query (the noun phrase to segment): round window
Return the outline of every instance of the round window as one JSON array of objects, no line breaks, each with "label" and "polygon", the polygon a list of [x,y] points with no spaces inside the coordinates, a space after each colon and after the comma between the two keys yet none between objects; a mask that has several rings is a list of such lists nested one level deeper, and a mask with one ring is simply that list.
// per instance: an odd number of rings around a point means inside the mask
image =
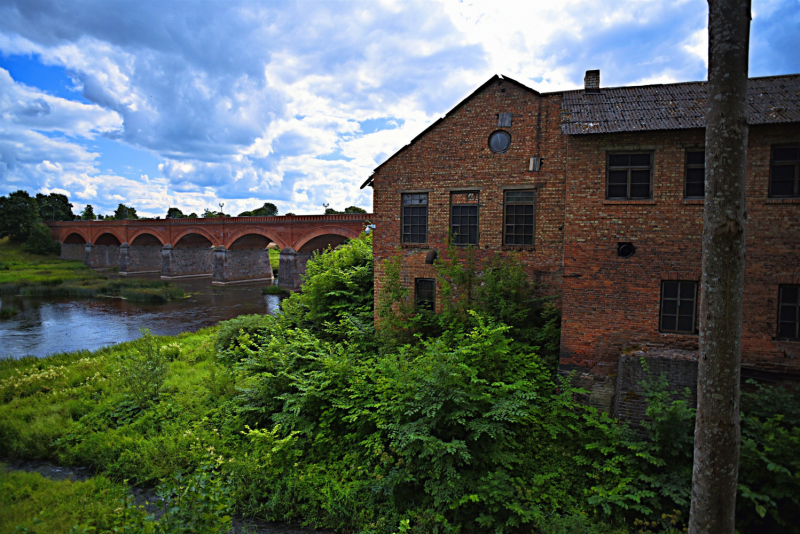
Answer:
[{"label": "round window", "polygon": [[492,151],[496,153],[502,153],[508,150],[511,141],[511,137],[509,133],[505,131],[499,130],[494,132],[490,135],[489,142],[489,146]]}]

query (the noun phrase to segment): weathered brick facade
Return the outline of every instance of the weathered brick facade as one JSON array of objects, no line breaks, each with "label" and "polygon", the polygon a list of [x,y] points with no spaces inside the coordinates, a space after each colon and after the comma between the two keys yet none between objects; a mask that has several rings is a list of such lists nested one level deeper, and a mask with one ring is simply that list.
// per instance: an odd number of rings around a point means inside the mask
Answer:
[{"label": "weathered brick facade", "polygon": [[[479,205],[479,255],[485,257],[497,251],[520,250],[522,261],[550,292],[559,295],[562,312],[561,370],[577,370],[590,390],[595,390],[598,407],[609,410],[613,405],[621,352],[636,349],[697,351],[698,335],[660,332],[662,280],[700,281],[704,200],[684,199],[687,150],[704,150],[704,136],[703,119],[695,98],[684,122],[679,112],[666,117],[677,124],[624,127],[641,131],[581,131],[575,117],[581,111],[573,91],[567,107],[564,93],[540,94],[511,80],[494,77],[378,168],[367,183],[374,186],[376,299],[380,292],[384,270],[380,262],[402,250],[404,283],[413,288],[415,278],[435,278],[434,266],[424,263],[429,250],[445,250],[452,202],[463,202],[465,192],[476,192]],[[763,118],[751,121],[747,177],[747,253],[743,339],[743,368],[800,376],[800,341],[777,341],[778,284],[800,284],[800,198],[768,198],[771,146],[800,142],[800,120]],[[645,200],[607,200],[607,157],[611,152],[650,152],[652,160],[652,196]],[[526,248],[503,246],[503,194],[507,189],[536,189],[534,246]],[[428,193],[428,242],[421,244],[402,243],[401,210],[402,193]],[[492,153],[487,142],[491,133],[501,129],[511,133],[511,147],[504,153]],[[626,259],[617,254],[619,243],[633,243],[636,252]],[[497,115],[511,112],[512,126],[500,128]],[[531,157],[543,157],[541,171],[529,171]],[[770,79],[759,79],[753,85],[768,88]],[[702,84],[689,85],[690,92],[704,90]],[[594,123],[584,123],[584,128],[597,128]],[[666,91],[684,91],[677,86]]]}]

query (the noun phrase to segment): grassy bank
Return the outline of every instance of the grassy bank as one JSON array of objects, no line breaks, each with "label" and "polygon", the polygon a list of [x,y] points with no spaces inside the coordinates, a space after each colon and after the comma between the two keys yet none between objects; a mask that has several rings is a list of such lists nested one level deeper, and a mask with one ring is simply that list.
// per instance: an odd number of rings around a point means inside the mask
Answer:
[{"label": "grassy bank", "polygon": [[279,266],[280,250],[276,248],[274,249],[269,249],[268,253],[269,255],[269,259],[273,272],[274,276],[278,276],[279,270]]},{"label": "grassy bank", "polygon": [[186,295],[181,289],[167,282],[144,280],[134,278],[111,280],[106,276],[90,269],[81,262],[62,260],[55,255],[47,256],[34,255],[24,252],[20,246],[12,244],[7,238],[0,241],[0,293],[37,297],[61,297],[90,298],[107,296],[124,298],[132,301],[161,303],[182,298]]},{"label": "grassy bank", "polygon": [[[284,300],[280,316],[244,316],[192,334],[144,338],[99,350],[0,362],[0,458],[49,460],[61,464],[93,467],[111,480],[158,486],[180,477],[179,488],[195,488],[197,508],[281,521],[298,519],[341,533],[388,534],[542,533],[579,534],[678,533],[685,527],[691,492],[694,411],[683,399],[675,399],[660,382],[647,384],[648,416],[642,435],[577,401],[585,392],[561,381],[552,371],[553,339],[558,339],[557,318],[536,296],[515,262],[489,263],[479,275],[446,260],[436,266],[443,281],[444,312],[437,316],[414,309],[412,296],[402,284],[399,262],[387,262],[377,313],[382,329],[373,328],[372,261],[370,238],[362,238],[309,262],[304,290]],[[742,395],[742,454],[736,528],[742,533],[797,532],[800,524],[800,404],[796,395],[778,388],[755,387]],[[110,498],[94,492],[98,507]],[[202,515],[185,510],[185,521]],[[26,482],[10,481],[10,491]],[[510,308],[503,323],[496,317]]]}]

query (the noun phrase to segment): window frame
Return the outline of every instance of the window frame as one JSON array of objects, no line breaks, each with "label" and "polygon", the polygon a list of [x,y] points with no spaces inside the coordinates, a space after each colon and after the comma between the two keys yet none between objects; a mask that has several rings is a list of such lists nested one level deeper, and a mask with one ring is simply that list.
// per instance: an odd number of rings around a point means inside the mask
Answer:
[{"label": "window frame", "polygon": [[[777,322],[776,320],[776,339],[781,340],[799,342],[800,340],[800,285],[796,284],[779,284],[778,289]],[[796,320],[795,330],[798,337],[787,337],[781,335],[781,312],[784,305],[783,300],[783,290],[788,288],[795,288],[798,292],[798,301],[795,305],[796,311],[795,322]]]},{"label": "window frame", "polygon": [[[402,244],[427,244],[428,230],[428,208],[430,204],[430,197],[428,192],[419,192],[417,193],[401,193],[400,218],[400,227],[401,233],[400,240]],[[425,201],[424,207],[425,211],[425,228],[424,239],[418,241],[406,240],[406,235],[412,236],[415,235],[411,229],[407,235],[405,231],[406,223],[406,217],[413,217],[413,214],[406,215],[406,207],[411,208],[417,207],[418,208],[423,207],[422,203],[416,205],[412,204],[406,205],[404,201],[407,196],[412,196],[414,195],[425,195]],[[407,226],[412,227],[411,222]],[[416,235],[420,235],[418,231]]]},{"label": "window frame", "polygon": [[[453,216],[454,218],[453,208],[474,207],[476,208],[476,238],[474,243],[462,243],[454,242],[454,246],[478,246],[480,242],[480,190],[460,190],[458,191],[452,191],[450,195],[449,231],[449,241],[452,241],[456,234],[453,230]],[[470,193],[477,195],[477,203],[457,204],[453,202],[453,194],[472,194]]]},{"label": "window frame", "polygon": [[[605,200],[618,200],[639,201],[652,200],[654,197],[654,180],[655,150],[636,150],[624,151],[615,150],[611,151],[606,151],[606,175]],[[647,153],[650,157],[649,172],[649,195],[646,197],[641,197],[631,198],[630,194],[631,190],[631,170],[645,170],[644,166],[634,166],[630,165],[623,167],[611,167],[610,162],[611,156],[620,155],[638,155]],[[625,197],[614,197],[610,196],[610,173],[614,170],[622,170],[627,169],[627,181],[626,183],[627,189]]]},{"label": "window frame", "polygon": [[[436,309],[436,280],[432,278],[414,278],[414,306],[415,310],[422,310],[422,309],[435,313]],[[424,301],[420,299],[420,282],[431,282],[431,288],[423,291],[430,291],[432,299]]]},{"label": "window frame", "polygon": [[[697,322],[698,316],[699,282],[691,280],[662,280],[661,283],[659,314],[658,318],[659,322],[658,328],[660,333],[683,335],[699,335]],[[680,305],[681,300],[689,300],[687,299],[681,299],[681,284],[693,284],[693,288],[692,325],[692,331],[678,330]],[[674,283],[678,284],[678,290],[677,297],[669,300],[676,300],[677,302],[675,314],[668,314],[675,317],[675,330],[668,330],[663,327],[665,292],[665,284]]]},{"label": "window frame", "polygon": [[[503,189],[503,211],[502,234],[503,246],[519,247],[524,248],[535,248],[537,207],[538,197],[538,191],[535,189]],[[533,210],[533,218],[531,240],[531,244],[525,244],[509,243],[507,229],[508,224],[506,219],[509,215],[507,209],[510,206],[527,206],[532,204]],[[511,202],[507,201],[507,193],[517,193],[518,192],[533,193],[533,202]],[[525,236],[525,234],[512,234],[513,236],[520,235]]]},{"label": "window frame", "polygon": [[[699,196],[690,196],[688,193],[688,186],[689,170],[701,168],[705,171],[705,148],[701,149],[686,149],[684,152],[685,163],[684,172],[684,194],[683,198],[689,200],[697,200],[704,199],[705,188],[704,177],[703,179],[703,195]],[[689,153],[703,153],[703,165],[689,163]],[[705,176],[705,173],[702,174]]]},{"label": "window frame", "polygon": [[[768,192],[768,198],[800,198],[800,142],[795,143],[788,143],[772,145],[770,149],[769,175]],[[792,162],[794,169],[793,194],[789,195],[775,195],[773,192],[773,169],[775,165],[774,153],[775,149],[782,149],[784,148],[795,148],[798,152],[797,156],[795,160],[781,160],[779,161]]]}]

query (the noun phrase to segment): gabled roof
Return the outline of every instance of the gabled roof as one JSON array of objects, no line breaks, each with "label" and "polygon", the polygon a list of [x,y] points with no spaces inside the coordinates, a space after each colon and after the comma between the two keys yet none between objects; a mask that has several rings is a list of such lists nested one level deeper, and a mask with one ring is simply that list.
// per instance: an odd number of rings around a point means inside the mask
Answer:
[{"label": "gabled roof", "polygon": [[372,184],[374,177],[374,173],[378,171],[381,167],[403,152],[430,131],[446,118],[464,105],[494,81],[501,80],[512,84],[538,95],[542,94],[533,89],[515,80],[498,74],[493,76],[483,84],[471,93],[442,117],[437,120],[415,137],[408,143],[373,170],[373,174],[360,186],[360,189]]},{"label": "gabled roof", "polygon": [[[563,92],[561,127],[564,134],[583,134],[695,128],[705,128],[707,82],[687,82],[678,84],[607,88],[601,88],[600,94],[587,94],[582,90],[567,91]],[[749,79],[748,96],[749,124],[800,122],[800,74]]]}]

